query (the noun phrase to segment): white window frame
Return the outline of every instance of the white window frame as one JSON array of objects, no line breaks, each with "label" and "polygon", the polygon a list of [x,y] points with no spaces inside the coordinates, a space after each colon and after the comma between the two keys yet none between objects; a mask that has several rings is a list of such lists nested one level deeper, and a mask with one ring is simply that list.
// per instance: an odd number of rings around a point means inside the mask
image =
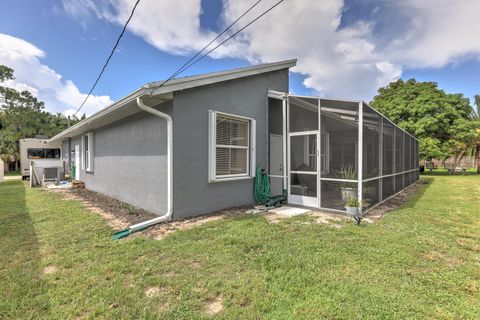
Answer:
[{"label": "white window frame", "polygon": [[[82,135],[81,138],[81,145],[82,153],[81,151],[82,161],[82,169],[87,172],[93,172],[93,162],[94,158],[93,145],[93,132],[89,132],[87,133]],[[88,144],[88,148],[86,150],[85,138],[87,138],[88,139],[87,144]]]},{"label": "white window frame", "polygon": [[[211,110],[209,110],[209,155],[208,164],[209,182],[212,183],[227,181],[233,181],[238,180],[251,179],[255,177],[256,159],[256,123],[255,119],[247,117]],[[247,149],[247,172],[244,174],[218,175],[216,173],[216,151],[217,147],[222,147],[222,145],[216,145],[216,129],[217,115],[221,115],[221,116],[234,119],[245,120],[249,122],[249,137]]]}]

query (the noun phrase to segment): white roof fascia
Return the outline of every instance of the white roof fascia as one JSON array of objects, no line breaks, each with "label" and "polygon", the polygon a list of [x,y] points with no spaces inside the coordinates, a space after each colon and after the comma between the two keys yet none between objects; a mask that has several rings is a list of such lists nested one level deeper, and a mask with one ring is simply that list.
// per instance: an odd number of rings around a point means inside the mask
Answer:
[{"label": "white roof fascia", "polygon": [[129,102],[136,99],[138,97],[142,96],[146,94],[144,88],[140,88],[135,91],[117,101],[105,108],[95,113],[91,116],[81,121],[69,128],[56,135],[48,140],[50,142],[65,138],[69,136],[69,134],[75,131],[80,130],[87,125],[96,120],[102,118],[106,116],[110,113],[122,107]]}]

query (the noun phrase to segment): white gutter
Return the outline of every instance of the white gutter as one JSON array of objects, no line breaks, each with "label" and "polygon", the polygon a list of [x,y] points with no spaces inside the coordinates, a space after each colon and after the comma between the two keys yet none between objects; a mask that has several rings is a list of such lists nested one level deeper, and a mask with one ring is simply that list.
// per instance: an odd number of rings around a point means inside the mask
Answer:
[{"label": "white gutter", "polygon": [[140,109],[160,118],[166,119],[167,123],[167,212],[163,215],[153,219],[133,225],[128,228],[131,233],[142,230],[152,225],[165,221],[172,219],[173,209],[173,141],[173,121],[171,116],[146,105],[144,103],[141,97],[136,97],[137,104]]}]

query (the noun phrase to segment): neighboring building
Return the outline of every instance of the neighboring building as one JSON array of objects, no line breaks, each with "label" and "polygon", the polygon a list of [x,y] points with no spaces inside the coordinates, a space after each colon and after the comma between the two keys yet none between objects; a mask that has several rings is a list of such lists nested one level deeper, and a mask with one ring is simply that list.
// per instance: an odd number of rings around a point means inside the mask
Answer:
[{"label": "neighboring building", "polygon": [[[173,210],[173,219],[190,217],[229,207],[253,204],[253,180],[257,165],[264,164],[268,168],[273,194],[287,193],[289,203],[312,207],[344,211],[346,193],[359,196],[370,206],[387,198],[418,179],[418,141],[361,101],[346,101],[289,95],[289,68],[295,66],[296,60],[279,62],[177,79],[160,86],[162,82],[148,84],[52,138],[51,142],[62,143],[62,158],[76,165],[77,179],[84,181],[87,188],[111,196],[160,215]],[[355,176],[345,176],[349,172]]]},{"label": "neighboring building", "polygon": [[459,167],[468,169],[472,168],[476,168],[476,164],[475,157],[473,156],[466,156],[460,159],[450,158],[449,158],[445,160],[432,159],[431,162],[434,162],[433,163],[436,168],[449,167]]},{"label": "neighboring building", "polygon": [[20,168],[23,181],[30,176],[30,162],[33,160],[38,167],[61,166],[61,150],[59,142],[50,142],[47,136],[38,136],[35,138],[20,139],[19,143],[20,155]]}]

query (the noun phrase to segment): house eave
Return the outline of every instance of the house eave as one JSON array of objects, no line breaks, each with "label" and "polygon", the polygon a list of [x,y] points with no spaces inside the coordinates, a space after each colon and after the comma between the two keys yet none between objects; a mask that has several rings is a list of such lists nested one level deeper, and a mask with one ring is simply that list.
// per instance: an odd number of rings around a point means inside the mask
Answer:
[{"label": "house eave", "polygon": [[127,107],[134,102],[137,97],[141,97],[148,94],[143,87],[141,87],[133,92],[87,118],[68,128],[60,133],[49,139],[49,142],[58,141],[74,137],[98,126],[100,120],[116,115],[116,118],[120,119],[134,113],[138,112],[140,110],[130,110],[132,109]]},{"label": "house eave", "polygon": [[160,81],[146,84],[140,88],[87,118],[49,139],[48,142],[60,141],[77,136],[86,132],[97,128],[126,117],[141,111],[136,105],[136,99],[140,97],[147,100],[152,100],[158,103],[173,98],[173,92],[211,84],[265,73],[289,68],[295,66],[297,61],[296,59],[282,61],[223,71],[181,78],[172,80],[163,86],[159,87],[164,81]]}]

